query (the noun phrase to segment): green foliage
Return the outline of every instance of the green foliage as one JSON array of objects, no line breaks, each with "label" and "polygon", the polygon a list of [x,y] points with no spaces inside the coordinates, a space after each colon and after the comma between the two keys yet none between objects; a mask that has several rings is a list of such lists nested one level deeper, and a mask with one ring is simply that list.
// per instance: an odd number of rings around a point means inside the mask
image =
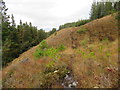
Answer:
[{"label": "green foliage", "polygon": [[67,68],[67,67],[64,63],[63,65],[61,61],[59,65],[57,63],[50,61],[52,62],[50,62],[44,67],[43,71],[40,75],[41,79],[40,77],[40,87],[42,88],[46,88],[50,87],[48,88],[53,87],[51,86],[58,82],[61,83],[59,82],[63,82],[63,80],[66,75],[69,71]]},{"label": "green foliage", "polygon": [[110,51],[106,51],[105,53],[107,57],[110,57],[111,55]]},{"label": "green foliage", "polygon": [[41,56],[46,56],[50,57],[54,59],[57,57],[58,57],[57,51],[58,53],[57,49],[51,48],[45,50],[39,49],[38,48],[34,54],[35,57],[38,58],[43,57]]},{"label": "green foliage", "polygon": [[47,56],[52,57],[50,58],[55,58],[57,56],[58,50],[54,48],[50,48],[46,50],[45,49],[44,55]]},{"label": "green foliage", "polygon": [[67,23],[63,25],[61,25],[59,26],[59,30],[70,27],[75,27],[75,22],[70,22],[72,23]]},{"label": "green foliage", "polygon": [[45,40],[41,41],[41,43],[39,44],[39,48],[42,49],[48,48],[48,45],[46,41]]},{"label": "green foliage", "polygon": [[56,28],[54,28],[49,32],[49,36],[56,32],[57,31]]},{"label": "green foliage", "polygon": [[84,56],[85,54],[85,52],[81,50],[76,51],[78,52],[76,53],[81,54]]},{"label": "green foliage", "polygon": [[118,47],[118,52],[120,52],[120,47]]},{"label": "green foliage", "polygon": [[88,55],[93,56],[96,54],[94,52],[89,52],[91,53]]},{"label": "green foliage", "polygon": [[116,8],[118,12],[116,16],[116,18],[118,22],[118,28],[120,28],[120,0],[117,4],[116,2]]},{"label": "green foliage", "polygon": [[77,33],[82,34],[86,33],[88,30],[86,28],[82,27],[78,30],[77,29]]},{"label": "green foliage", "polygon": [[[11,19],[10,16],[5,12],[7,12],[7,8],[6,7],[5,2],[0,2],[1,6],[2,4],[4,8],[2,10],[3,13],[1,14],[2,16],[2,45],[3,49],[2,52],[3,50],[2,55],[2,66],[6,66],[7,64],[7,63],[11,62],[14,58],[16,58],[22,53],[32,47],[36,45],[40,42],[47,37],[47,33],[43,30],[41,30],[43,29],[39,30],[30,23],[31,24],[27,24],[27,21],[26,23],[22,23],[21,19],[20,21],[20,25],[18,25],[16,26],[13,14],[11,17]],[[10,17],[11,21],[12,21],[10,24],[9,19]]]},{"label": "green foliage", "polygon": [[47,33],[42,29],[41,29],[37,31],[37,41],[40,42],[46,38],[47,38]]},{"label": "green foliage", "polygon": [[103,17],[104,16],[114,13],[119,9],[117,7],[119,6],[118,2],[93,2],[91,9],[90,19],[92,20]]},{"label": "green foliage", "polygon": [[58,51],[62,51],[65,50],[66,47],[62,44],[58,46],[60,47],[57,48]]},{"label": "green foliage", "polygon": [[81,53],[84,57],[85,53],[85,52],[81,51]]},{"label": "green foliage", "polygon": [[86,19],[84,20],[80,20],[75,23],[76,28],[77,27],[85,24],[90,22],[92,20]]},{"label": "green foliage", "polygon": [[43,56],[47,56],[55,59],[60,57],[58,53],[60,51],[61,51],[65,50],[65,46],[64,45],[60,45],[58,48],[50,48],[45,40],[44,40],[40,43],[39,47],[34,54],[35,57],[38,58],[42,57]]},{"label": "green foliage", "polygon": [[55,32],[54,34],[56,37],[57,33],[57,32]]},{"label": "green foliage", "polygon": [[83,46],[87,46],[86,45],[88,42],[88,40],[86,39],[84,40],[83,40],[79,43]]},{"label": "green foliage", "polygon": [[103,39],[102,42],[104,43],[108,43],[109,41],[109,39],[107,37]]},{"label": "green foliage", "polygon": [[67,23],[63,25],[61,25],[59,26],[59,30],[66,28],[73,27],[77,27],[85,24],[90,22],[92,20],[86,19],[84,20],[80,20],[76,22]]},{"label": "green foliage", "polygon": [[80,45],[81,44],[83,46],[84,46],[88,43],[86,42],[88,41],[85,40],[81,41]]},{"label": "green foliage", "polygon": [[[50,61],[49,63],[44,66],[47,68],[49,68],[54,67],[55,63],[54,61]],[[49,71],[48,70],[48,72],[49,72]]]},{"label": "green foliage", "polygon": [[42,56],[44,56],[44,51],[41,49],[37,49],[35,53],[34,54],[35,57],[38,58]]}]

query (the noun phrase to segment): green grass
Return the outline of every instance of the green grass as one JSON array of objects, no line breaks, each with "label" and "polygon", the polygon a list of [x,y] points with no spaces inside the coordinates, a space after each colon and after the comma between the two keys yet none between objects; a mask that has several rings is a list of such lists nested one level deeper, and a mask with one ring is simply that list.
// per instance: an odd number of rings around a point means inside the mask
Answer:
[{"label": "green grass", "polygon": [[65,50],[66,47],[62,44],[58,46],[60,47],[57,48],[58,51],[62,51]]},{"label": "green grass", "polygon": [[110,57],[111,55],[110,51],[106,51],[105,54],[107,57]]},{"label": "green grass", "polygon": [[78,30],[77,29],[77,33],[82,34],[86,33],[88,30],[86,28],[82,27]]},{"label": "green grass", "polygon": [[102,42],[103,43],[109,43],[109,39],[107,37],[103,39]]},{"label": "green grass", "polygon": [[80,45],[85,46],[86,46],[89,40],[90,39],[85,39],[81,41],[80,44]]}]

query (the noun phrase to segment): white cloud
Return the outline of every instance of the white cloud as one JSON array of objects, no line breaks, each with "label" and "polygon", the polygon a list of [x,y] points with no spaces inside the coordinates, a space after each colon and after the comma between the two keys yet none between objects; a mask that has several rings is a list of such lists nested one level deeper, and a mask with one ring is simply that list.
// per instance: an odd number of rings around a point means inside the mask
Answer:
[{"label": "white cloud", "polygon": [[59,25],[69,22],[78,21],[76,20],[82,19],[89,18],[89,16],[91,5],[93,1],[94,0],[3,0],[6,2],[6,6],[7,6],[9,10],[8,9],[8,14],[13,14],[15,18],[17,24],[18,24],[20,19],[25,22],[25,21],[29,22],[33,22],[31,23],[36,26],[40,29],[41,28],[50,28],[50,29],[54,27],[58,28]]}]

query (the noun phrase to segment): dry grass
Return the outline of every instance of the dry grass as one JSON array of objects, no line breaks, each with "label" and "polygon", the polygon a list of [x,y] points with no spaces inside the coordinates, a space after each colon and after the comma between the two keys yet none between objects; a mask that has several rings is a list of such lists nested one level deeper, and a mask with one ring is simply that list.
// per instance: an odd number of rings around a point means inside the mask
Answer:
[{"label": "dry grass", "polygon": [[[48,38],[46,40],[48,44],[52,47],[56,47],[60,45],[60,44],[64,44],[67,47],[65,51],[60,52],[61,55],[60,62],[58,62],[58,67],[62,63],[63,63],[68,66],[68,69],[72,70],[72,74],[73,74],[75,78],[79,83],[77,87],[82,88],[90,88],[99,87],[104,88],[117,87],[118,71],[118,42],[117,38],[118,32],[117,24],[115,19],[113,16],[109,15],[100,19],[95,20],[89,23],[84,25],[83,27],[87,28],[88,31],[86,33],[82,34],[76,32],[82,27],[78,27],[64,29],[57,32],[56,35],[52,35]],[[45,65],[50,63],[48,62],[52,61],[52,59],[48,57],[43,57],[39,59],[36,60],[33,55],[33,54],[38,46],[36,46],[22,54],[12,62],[5,68],[3,70],[3,83],[4,87],[31,88],[39,87],[39,84],[41,79],[41,75],[40,73],[45,70],[44,69]],[[61,88],[62,86],[58,83],[57,83],[52,86],[53,87]],[[26,62],[22,63],[20,63],[21,61],[27,58],[30,59]],[[87,41],[87,43],[81,44],[82,41],[86,40],[86,38],[90,38]],[[110,42],[106,41],[108,40],[101,41],[107,37]]]},{"label": "dry grass", "polygon": [[[72,68],[74,73],[80,84],[81,85],[77,87],[79,87],[92,88],[97,86],[98,87],[104,88],[117,87],[118,83],[117,84],[118,80],[118,51],[117,53],[118,49],[118,42],[117,40],[114,42],[106,44],[105,42],[105,44],[101,43],[89,45],[90,46],[86,48],[80,47],[80,48],[76,50],[77,54],[76,58],[72,64],[73,64]],[[96,54],[92,56],[91,54],[89,57],[90,52],[89,49]],[[103,50],[101,51],[100,52],[99,48],[101,45],[104,46]],[[83,56],[81,52],[78,53],[78,50],[80,50],[84,52],[85,53]],[[111,53],[108,56],[107,52]],[[93,48],[90,48],[91,47]]]}]

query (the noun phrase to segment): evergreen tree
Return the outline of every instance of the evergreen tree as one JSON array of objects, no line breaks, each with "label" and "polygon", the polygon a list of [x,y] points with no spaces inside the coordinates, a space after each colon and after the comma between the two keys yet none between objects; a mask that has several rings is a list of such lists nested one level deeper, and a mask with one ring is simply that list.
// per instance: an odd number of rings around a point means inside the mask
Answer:
[{"label": "evergreen tree", "polygon": [[[117,11],[116,8],[118,7],[117,2],[102,2],[98,1],[100,2],[93,2],[91,9],[90,16],[91,21],[92,20],[103,17],[104,16],[108,15]],[[102,1],[103,0],[101,0],[101,1]]]},{"label": "evergreen tree", "polygon": [[6,7],[5,2],[1,1],[3,2],[0,2],[0,4],[1,4],[3,8],[1,8],[2,24],[1,23],[2,27],[2,49],[3,47],[2,54],[2,65],[5,66],[15,58],[16,58],[22,53],[27,50],[31,47],[38,44],[39,43],[44,39],[45,39],[47,34],[46,34],[44,30],[38,30],[37,27],[32,26],[32,23],[27,24],[27,21],[26,23],[22,23],[22,20],[20,20],[20,24],[16,26],[13,14],[12,13],[11,20],[12,21],[10,24],[9,19],[9,15],[6,14],[8,13],[6,13],[8,9]]},{"label": "evergreen tree", "polygon": [[55,29],[57,28],[53,28],[49,33],[49,35],[51,35],[58,30]]},{"label": "evergreen tree", "polygon": [[93,2],[91,10],[91,15],[90,19],[92,20],[96,19],[96,5],[97,7],[96,2]]},{"label": "evergreen tree", "polygon": [[11,21],[12,25],[13,26],[15,27],[16,26],[13,14],[12,14],[11,18],[12,22]]}]

